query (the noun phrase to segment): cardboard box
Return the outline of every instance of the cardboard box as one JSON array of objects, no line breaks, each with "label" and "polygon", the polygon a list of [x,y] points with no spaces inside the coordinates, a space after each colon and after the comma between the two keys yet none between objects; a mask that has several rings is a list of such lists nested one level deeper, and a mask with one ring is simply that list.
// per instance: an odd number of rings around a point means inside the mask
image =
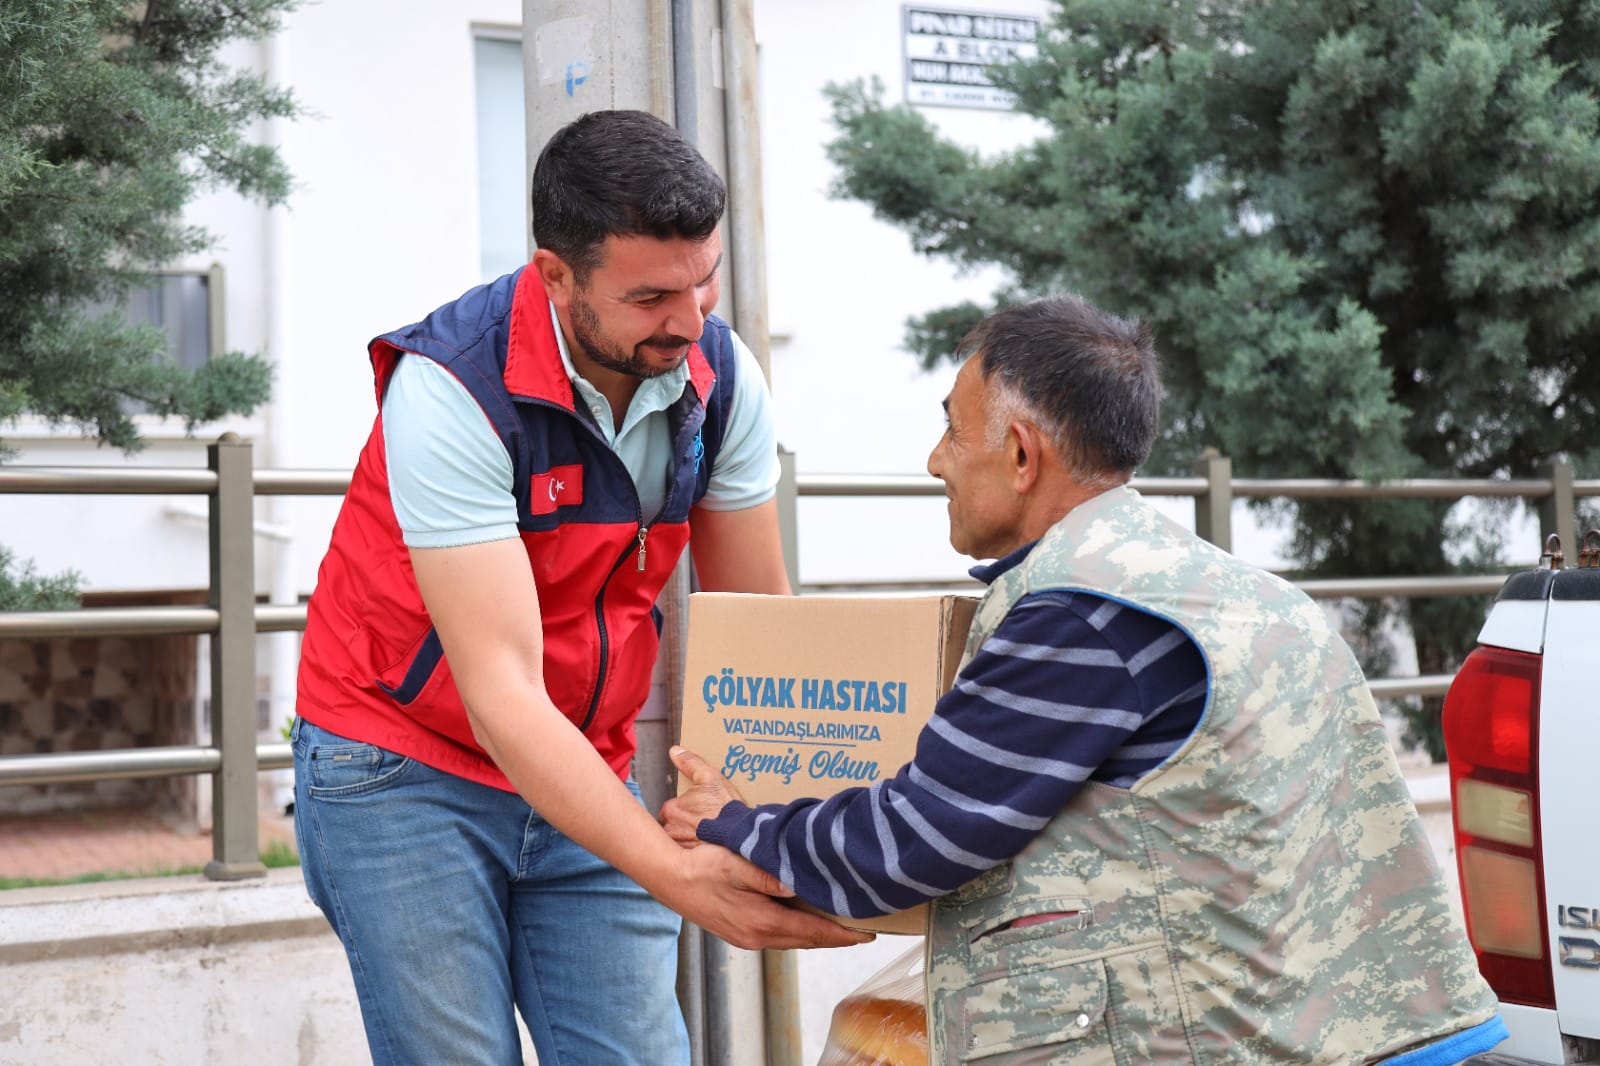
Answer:
[{"label": "cardboard box", "polygon": [[[681,743],[721,770],[752,805],[826,795],[893,777],[912,758],[918,733],[956,674],[977,600],[966,596],[872,597],[786,597],[698,592],[690,596]],[[926,906],[879,918],[849,921],[852,926],[879,932],[922,934],[926,928]]]}]

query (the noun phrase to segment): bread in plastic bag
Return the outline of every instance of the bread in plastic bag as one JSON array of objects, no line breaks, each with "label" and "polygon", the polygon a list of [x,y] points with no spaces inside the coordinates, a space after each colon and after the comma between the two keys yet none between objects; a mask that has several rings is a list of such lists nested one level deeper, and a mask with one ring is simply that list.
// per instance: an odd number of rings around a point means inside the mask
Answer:
[{"label": "bread in plastic bag", "polygon": [[919,937],[916,944],[868,979],[835,1007],[825,1047],[817,1066],[929,1066],[925,999],[924,952],[923,940]]}]

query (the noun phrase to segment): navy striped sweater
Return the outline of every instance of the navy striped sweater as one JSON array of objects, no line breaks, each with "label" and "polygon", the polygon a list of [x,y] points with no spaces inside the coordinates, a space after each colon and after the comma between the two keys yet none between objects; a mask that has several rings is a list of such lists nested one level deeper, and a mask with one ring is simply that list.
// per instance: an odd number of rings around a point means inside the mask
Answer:
[{"label": "navy striped sweater", "polygon": [[[1020,599],[937,704],[918,740],[913,760],[891,779],[828,797],[755,807],[733,802],[698,827],[699,839],[732,849],[775,875],[805,901],[834,914],[862,918],[900,910],[947,893],[1018,853],[1089,779],[1125,788],[1176,751],[1196,727],[1206,706],[1207,678],[1203,658],[1193,641],[1173,623],[1099,596],[1051,590]],[[1031,544],[972,574],[989,583],[1026,556]]]}]

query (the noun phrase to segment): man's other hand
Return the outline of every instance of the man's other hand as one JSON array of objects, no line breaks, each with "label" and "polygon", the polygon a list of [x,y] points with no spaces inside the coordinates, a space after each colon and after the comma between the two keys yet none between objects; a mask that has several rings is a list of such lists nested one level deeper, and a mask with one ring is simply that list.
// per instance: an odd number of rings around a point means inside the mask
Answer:
[{"label": "man's other hand", "polygon": [[668,800],[661,808],[658,819],[669,835],[684,848],[695,848],[701,843],[696,835],[698,826],[702,820],[715,817],[728,802],[743,799],[736,787],[696,753],[680,746],[673,746],[668,753],[682,779],[687,779],[691,785],[681,796]]},{"label": "man's other hand", "polygon": [[716,816],[729,801],[744,801],[736,787],[696,753],[675,745],[668,753],[679,772],[691,784],[682,796],[664,803],[659,818],[670,837],[682,846],[676,886],[684,891],[683,897],[662,900],[699,926],[740,948],[813,948],[846,946],[872,941],[874,935],[848,929],[820,913],[805,913],[773,897],[793,898],[794,893],[771,874],[730,851],[714,845],[701,847],[695,831],[703,819]]},{"label": "man's other hand", "polygon": [[871,942],[875,935],[847,928],[830,919],[791,908],[773,897],[793,897],[793,893],[775,877],[733,853],[716,845],[681,851],[675,898],[660,897],[663,902],[697,925],[735,946],[749,950],[839,947]]}]

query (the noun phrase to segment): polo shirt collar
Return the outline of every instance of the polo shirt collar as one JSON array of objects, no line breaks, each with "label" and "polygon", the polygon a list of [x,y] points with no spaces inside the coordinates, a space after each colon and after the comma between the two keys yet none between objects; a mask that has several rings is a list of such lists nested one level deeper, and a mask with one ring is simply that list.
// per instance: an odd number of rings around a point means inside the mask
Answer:
[{"label": "polo shirt collar", "polygon": [[[688,359],[666,373],[642,380],[631,401],[619,436],[649,414],[668,409],[683,393],[689,379]],[[592,412],[599,403],[603,412],[609,412],[609,405],[603,396],[576,368],[553,304],[550,304],[550,316],[564,372]],[[608,427],[615,423],[596,418]]]}]

